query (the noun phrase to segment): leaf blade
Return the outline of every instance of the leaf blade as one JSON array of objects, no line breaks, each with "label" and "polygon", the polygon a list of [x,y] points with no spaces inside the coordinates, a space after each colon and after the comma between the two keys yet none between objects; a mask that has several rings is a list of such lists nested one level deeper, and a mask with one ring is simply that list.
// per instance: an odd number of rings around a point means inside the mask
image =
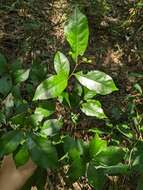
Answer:
[{"label": "leaf blade", "polygon": [[58,96],[63,92],[67,85],[67,77],[64,77],[66,76],[59,74],[61,75],[54,75],[50,77],[44,81],[37,87],[33,100],[43,100],[57,97]]},{"label": "leaf blade", "polygon": [[11,131],[5,134],[1,137],[0,152],[0,157],[2,157],[4,155],[9,154],[16,150],[16,149],[20,143],[23,138],[23,133],[19,131]]},{"label": "leaf blade", "polygon": [[64,54],[59,51],[58,51],[55,56],[54,61],[54,67],[57,74],[63,73],[64,74],[67,76],[69,75],[70,69],[69,62],[67,58]]},{"label": "leaf blade", "polygon": [[94,91],[98,94],[105,95],[109,94],[114,91],[117,91],[118,90],[114,83],[112,78],[108,75],[103,72],[96,70],[92,71],[91,71],[86,74],[82,74],[84,73],[81,71],[77,73],[74,74],[76,78],[82,85],[86,87],[90,90]]},{"label": "leaf blade", "polygon": [[31,156],[31,159],[39,166],[43,168],[56,168],[58,163],[58,158],[57,153],[55,148],[51,143],[50,141],[49,141],[45,138],[38,136],[32,135],[30,136],[29,136],[27,144],[28,144],[28,148]]},{"label": "leaf blade", "polygon": [[77,63],[77,59],[79,55],[83,55],[87,47],[88,43],[89,34],[88,23],[86,16],[80,12],[80,10],[76,7],[74,11],[67,24],[65,25],[64,30],[65,36],[70,45],[70,46],[72,50],[72,56],[73,60]]},{"label": "leaf blade", "polygon": [[81,108],[82,112],[86,114],[88,116],[94,116],[100,119],[103,119],[108,117],[104,114],[103,108],[102,110],[101,103],[99,101],[90,99],[85,103],[83,103]]}]

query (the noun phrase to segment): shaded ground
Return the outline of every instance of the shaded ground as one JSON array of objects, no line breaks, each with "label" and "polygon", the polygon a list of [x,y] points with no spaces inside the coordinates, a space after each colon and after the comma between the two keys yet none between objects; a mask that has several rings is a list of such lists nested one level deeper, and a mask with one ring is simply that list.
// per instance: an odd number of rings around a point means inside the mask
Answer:
[{"label": "shaded ground", "polygon": [[[128,94],[132,94],[132,88],[134,84],[138,82],[142,87],[143,83],[143,23],[142,25],[143,17],[143,7],[136,4],[140,1],[122,0],[116,1],[112,0],[104,1],[100,4],[94,4],[95,1],[91,0],[87,2],[83,0],[78,2],[88,18],[90,30],[90,37],[89,46],[85,56],[92,61],[90,65],[81,66],[84,69],[96,69],[101,70],[113,77],[119,89],[119,91],[111,95],[104,97],[99,97],[103,103],[106,114],[115,122],[117,117],[113,117],[114,108],[116,107],[122,110],[126,110],[127,103],[126,98]],[[23,61],[25,67],[29,66],[32,62],[32,60],[38,57],[41,63],[46,65],[48,73],[52,72],[53,57],[56,51],[59,50],[68,53],[68,48],[63,36],[63,30],[64,22],[66,19],[66,14],[70,12],[72,7],[76,1],[70,1],[62,0],[58,1],[54,0],[48,1],[49,0],[21,1],[6,1],[2,0],[0,3],[0,51],[6,55],[10,63],[19,58]],[[76,136],[84,136],[85,140],[87,137],[86,129],[93,127],[104,127],[105,123],[94,119],[88,119],[84,117],[84,121],[80,122],[74,132]],[[72,189],[91,189],[87,185],[81,186],[80,183],[75,185]],[[139,112],[143,111],[142,105],[143,103],[143,99],[139,97],[137,104],[139,108]],[[122,116],[118,120],[126,120],[126,117]],[[124,178],[123,180],[121,189],[125,189],[124,184]],[[61,187],[57,187],[57,189],[66,189],[66,187]],[[134,73],[140,74],[140,76],[135,77]],[[128,187],[129,190],[133,189],[132,187]],[[59,181],[59,177],[57,177],[56,181]]]}]

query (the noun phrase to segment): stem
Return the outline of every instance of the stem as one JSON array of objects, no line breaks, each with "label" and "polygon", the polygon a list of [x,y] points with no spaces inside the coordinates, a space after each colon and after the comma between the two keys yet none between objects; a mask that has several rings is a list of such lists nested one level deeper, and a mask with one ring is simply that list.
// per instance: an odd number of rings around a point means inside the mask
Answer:
[{"label": "stem", "polygon": [[72,75],[73,75],[77,68],[79,64],[78,60],[77,59],[76,64],[73,70],[69,76],[68,80],[69,79],[70,79]]}]

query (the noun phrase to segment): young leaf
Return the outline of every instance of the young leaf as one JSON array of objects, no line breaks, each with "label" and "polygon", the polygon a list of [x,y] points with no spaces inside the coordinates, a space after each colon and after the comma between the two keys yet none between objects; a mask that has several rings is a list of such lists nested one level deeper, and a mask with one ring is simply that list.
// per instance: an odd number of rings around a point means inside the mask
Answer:
[{"label": "young leaf", "polygon": [[4,55],[0,53],[0,73],[1,75],[6,72],[6,65],[7,63],[6,59]]},{"label": "young leaf", "polygon": [[113,81],[111,77],[103,72],[99,71],[91,71],[86,74],[82,74],[84,73],[81,71],[79,72],[74,74],[77,79],[82,85],[86,87],[90,90],[92,90],[96,92],[98,94],[104,95],[109,94],[114,91],[118,90]]},{"label": "young leaf", "polygon": [[65,75],[66,76],[68,76],[70,71],[70,69],[69,62],[66,56],[62,53],[58,51],[55,56],[54,61],[54,67],[57,74],[60,74],[61,73]]},{"label": "young leaf", "polygon": [[73,60],[77,63],[78,56],[81,55],[81,57],[84,53],[87,47],[88,43],[89,34],[88,23],[86,16],[80,12],[81,11],[77,8],[75,8],[75,9],[72,16],[70,18],[68,22],[65,26],[64,30],[65,34],[65,36],[71,47],[72,51],[72,56]]},{"label": "young leaf", "polygon": [[47,99],[54,98],[58,96],[63,92],[67,85],[67,77],[63,76],[65,75],[59,74],[61,75],[54,75],[44,81],[37,87],[33,100],[42,100]]},{"label": "young leaf", "polygon": [[27,147],[24,145],[22,145],[18,151],[19,152],[16,152],[13,156],[16,166],[18,167],[25,164],[28,160],[29,158],[29,153]]},{"label": "young leaf", "polygon": [[105,114],[104,113],[103,109],[101,107],[101,103],[99,101],[95,100],[90,99],[92,100],[87,100],[87,102],[82,104],[82,109],[81,107],[82,112],[86,114],[88,116],[94,116],[100,119],[102,119],[107,118]]},{"label": "young leaf", "polygon": [[89,153],[91,158],[95,158],[93,157],[97,158],[95,157],[101,152],[107,148],[107,142],[106,141],[101,139],[97,134],[90,142],[89,145]]},{"label": "young leaf", "polygon": [[33,136],[35,135],[28,137],[28,146],[32,160],[39,166],[43,168],[56,168],[57,166],[58,160],[57,153],[55,148],[51,143],[51,142],[46,139],[39,136]]},{"label": "young leaf", "polygon": [[18,69],[20,70],[16,70],[14,74],[14,79],[16,84],[22,82],[26,81],[28,79],[29,75],[30,69],[24,70],[26,69]]},{"label": "young leaf", "polygon": [[12,131],[8,132],[1,137],[0,142],[1,142],[0,147],[0,157],[1,157],[6,154],[9,154],[16,150],[16,149],[22,140],[23,138],[23,133],[19,131]]}]

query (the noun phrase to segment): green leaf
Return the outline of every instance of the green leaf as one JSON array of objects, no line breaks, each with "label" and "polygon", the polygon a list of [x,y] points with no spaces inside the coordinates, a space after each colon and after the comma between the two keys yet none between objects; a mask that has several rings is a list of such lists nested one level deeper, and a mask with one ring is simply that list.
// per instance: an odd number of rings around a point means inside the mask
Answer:
[{"label": "green leaf", "polygon": [[134,134],[133,133],[133,132],[130,127],[131,126],[129,126],[126,124],[121,124],[117,125],[117,127],[118,131],[128,138],[131,139],[132,139]]},{"label": "green leaf", "polygon": [[54,98],[60,95],[64,90],[67,86],[68,78],[63,75],[54,75],[44,81],[37,87],[33,100],[39,100],[37,99],[42,100],[47,99]]},{"label": "green leaf", "polygon": [[56,168],[57,166],[58,160],[57,153],[55,148],[51,143],[50,141],[49,141],[45,138],[39,136],[35,136],[33,135],[28,138],[28,146],[32,160],[39,166],[43,168]]},{"label": "green leaf", "polygon": [[73,60],[77,63],[78,56],[81,55],[81,57],[84,53],[87,47],[88,43],[89,34],[88,23],[86,16],[80,12],[81,11],[77,8],[75,8],[75,9],[67,24],[65,26],[64,30],[65,36],[70,45],[70,46],[72,50],[72,56]]},{"label": "green leaf", "polygon": [[6,70],[6,66],[7,62],[6,59],[4,55],[0,53],[0,75],[1,75],[6,72],[7,68]]},{"label": "green leaf", "polygon": [[84,98],[82,99],[87,100],[93,98],[95,95],[96,97],[96,92],[88,89],[89,88],[84,87]]},{"label": "green leaf", "polygon": [[0,124],[6,124],[6,115],[5,117],[4,113],[0,112]]},{"label": "green leaf", "polygon": [[69,176],[70,180],[75,181],[79,179],[81,177],[85,175],[85,173],[86,165],[80,157],[76,157],[74,161],[72,163],[68,171],[67,175]]},{"label": "green leaf", "polygon": [[14,116],[10,119],[11,123],[15,125],[22,126],[20,127],[26,126],[27,122],[26,115],[25,111],[24,113],[21,113]]},{"label": "green leaf", "polygon": [[62,92],[60,96],[58,98],[60,103],[66,102],[70,108],[71,106],[69,96],[70,95],[66,92]]},{"label": "green leaf", "polygon": [[1,144],[0,145],[0,157],[4,156],[5,154],[9,154],[16,150],[16,149],[22,140],[23,138],[23,133],[19,131],[12,131],[8,132],[1,137],[0,140]]},{"label": "green leaf", "polygon": [[130,170],[130,166],[128,164],[124,164],[120,163],[112,166],[106,166],[104,167],[105,171],[105,173],[107,173],[109,175],[125,175],[129,174]]},{"label": "green leaf", "polygon": [[110,146],[108,147],[104,150],[100,152],[101,153],[97,155],[95,159],[97,161],[104,164],[109,166],[118,164],[119,163],[123,161],[124,159],[125,151],[124,153],[123,149],[120,148],[115,146]]},{"label": "green leaf", "polygon": [[142,151],[138,151],[134,153],[132,157],[133,157],[132,160],[133,161],[132,166],[134,170],[143,174],[143,152]]},{"label": "green leaf", "polygon": [[54,67],[57,74],[60,74],[61,73],[65,75],[66,76],[68,76],[70,71],[70,67],[69,62],[66,56],[62,53],[58,51],[55,56],[54,61]]},{"label": "green leaf", "polygon": [[65,153],[69,153],[69,154],[73,161],[75,158],[76,156],[77,158],[77,153],[76,155],[77,151],[79,156],[83,154],[83,142],[80,140],[76,140],[69,136],[66,136],[64,140],[64,149]]},{"label": "green leaf", "polygon": [[137,181],[137,186],[136,190],[143,190],[143,175],[139,176],[139,177]]},{"label": "green leaf", "polygon": [[24,145],[26,144],[22,145],[16,153],[15,152],[13,156],[16,166],[18,167],[25,164],[29,159],[29,153],[27,147]]},{"label": "green leaf", "polygon": [[60,130],[63,124],[63,122],[59,119],[51,119],[46,121],[45,121],[41,129],[40,134],[48,136],[52,136],[58,133]]},{"label": "green leaf", "polygon": [[91,71],[86,74],[82,74],[84,73],[81,71],[79,72],[74,74],[77,79],[82,85],[86,87],[90,90],[94,91],[98,94],[104,95],[109,94],[114,91],[118,90],[113,81],[111,77],[103,72],[99,71]]},{"label": "green leaf", "polygon": [[9,75],[2,77],[0,80],[0,93],[4,95],[4,96],[8,94],[10,91],[12,87],[12,81],[10,76]]},{"label": "green leaf", "polygon": [[22,188],[21,190],[31,190],[31,187],[37,187],[38,190],[44,190],[46,182],[47,182],[47,171],[45,169],[41,168],[37,168],[37,169],[31,177],[27,180],[25,184]]},{"label": "green leaf", "polygon": [[10,71],[13,73],[17,71],[18,70],[22,69],[22,63],[23,65],[22,61],[22,59],[21,61],[18,57],[18,59],[14,60],[14,62],[8,66],[10,66]]},{"label": "green leaf", "polygon": [[106,141],[101,139],[97,134],[90,142],[89,145],[89,153],[91,158],[96,158],[97,155],[101,152],[107,148],[107,142]]},{"label": "green leaf", "polygon": [[35,114],[43,116],[41,117],[43,118],[48,117],[54,113],[55,111],[55,102],[50,101],[49,103],[49,101],[47,102],[44,101],[44,103],[40,103],[36,109],[35,110]]},{"label": "green leaf", "polygon": [[41,115],[42,117],[42,118],[50,116],[52,113],[52,111],[50,114],[49,110],[47,110],[41,107],[37,107],[35,111],[36,116],[37,115]]},{"label": "green leaf", "polygon": [[143,94],[143,91],[141,86],[137,83],[134,85],[134,89],[135,89],[141,94]]},{"label": "green leaf", "polygon": [[10,108],[14,106],[14,98],[11,92],[9,95],[8,93],[8,96],[4,99],[3,104],[4,104],[6,109]]},{"label": "green leaf", "polygon": [[87,102],[82,104],[82,105],[81,109],[83,113],[84,113],[88,116],[94,116],[100,119],[108,118],[107,117],[104,113],[103,109],[101,107],[101,103],[99,101],[95,100],[87,100]]},{"label": "green leaf", "polygon": [[28,79],[30,71],[30,69],[24,70],[26,69],[18,69],[20,70],[16,70],[14,73],[14,80],[16,84],[22,82],[26,81]]},{"label": "green leaf", "polygon": [[87,177],[89,182],[94,188],[98,190],[102,190],[104,186],[106,181],[106,177],[104,173],[104,170],[102,169],[96,169],[92,163],[90,163],[87,170]]}]

